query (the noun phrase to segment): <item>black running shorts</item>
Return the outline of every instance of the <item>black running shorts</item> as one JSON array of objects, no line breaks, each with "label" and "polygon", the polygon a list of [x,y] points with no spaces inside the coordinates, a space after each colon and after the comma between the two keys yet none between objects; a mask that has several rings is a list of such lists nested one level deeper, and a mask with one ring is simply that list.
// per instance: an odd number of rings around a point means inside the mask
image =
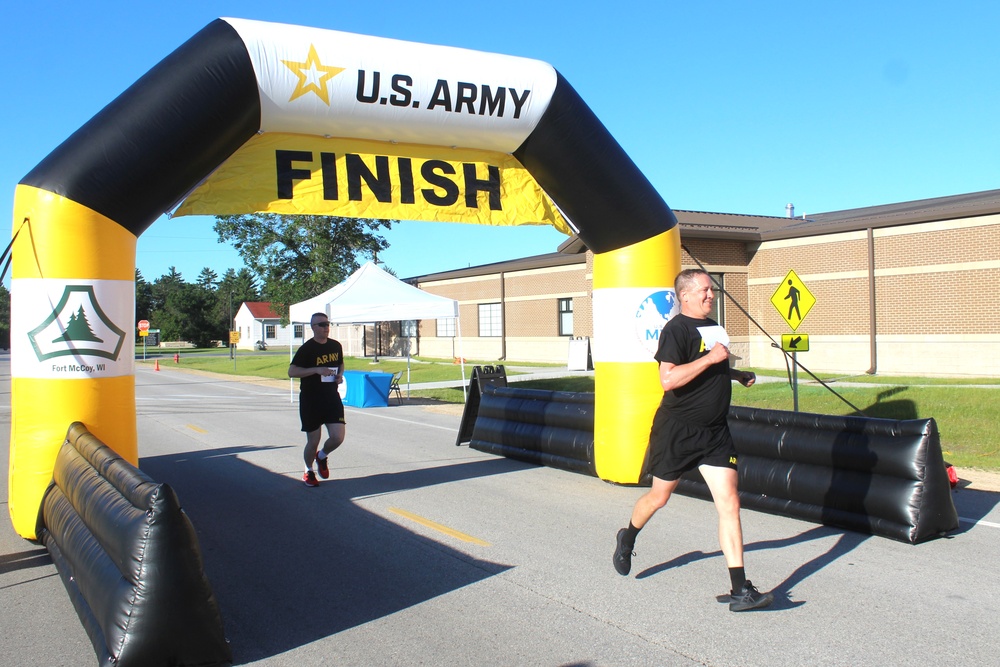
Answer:
[{"label": "black running shorts", "polygon": [[654,476],[667,481],[678,480],[683,473],[702,465],[737,469],[737,453],[727,423],[711,427],[692,425],[671,418],[666,410],[658,410],[654,419],[649,441],[649,472]]},{"label": "black running shorts", "polygon": [[326,424],[345,423],[345,410],[339,392],[299,392],[299,409],[301,424],[301,430],[308,433],[317,430]]}]

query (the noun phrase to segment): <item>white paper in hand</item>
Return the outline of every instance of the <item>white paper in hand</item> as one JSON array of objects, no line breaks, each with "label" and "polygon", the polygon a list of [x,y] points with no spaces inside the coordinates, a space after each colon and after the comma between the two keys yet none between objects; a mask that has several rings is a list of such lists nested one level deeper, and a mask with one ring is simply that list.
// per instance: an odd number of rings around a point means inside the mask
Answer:
[{"label": "white paper in hand", "polygon": [[728,334],[722,326],[716,325],[712,326],[697,327],[705,346],[705,349],[710,350],[718,343],[728,348],[730,345],[730,340]]}]

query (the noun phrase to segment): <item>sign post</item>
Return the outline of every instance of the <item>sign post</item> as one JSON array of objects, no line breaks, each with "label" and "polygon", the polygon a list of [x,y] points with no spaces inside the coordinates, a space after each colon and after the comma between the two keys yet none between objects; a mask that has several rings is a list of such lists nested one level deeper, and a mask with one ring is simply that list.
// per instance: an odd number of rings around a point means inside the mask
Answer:
[{"label": "sign post", "polygon": [[139,334],[142,339],[143,343],[143,360],[146,361],[146,343],[149,333],[150,323],[146,320],[140,320],[137,324]]},{"label": "sign post", "polygon": [[[789,271],[770,298],[771,303],[794,332],[815,304],[816,299],[793,270]],[[782,351],[791,353],[793,365],[792,372],[793,400],[793,411],[798,413],[797,368],[797,352],[809,351],[809,334],[782,334]]]},{"label": "sign post", "polygon": [[236,369],[236,362],[235,347],[240,340],[240,331],[236,330],[236,331],[231,330],[229,333],[229,342],[231,358],[233,359],[234,363],[234,372]]}]

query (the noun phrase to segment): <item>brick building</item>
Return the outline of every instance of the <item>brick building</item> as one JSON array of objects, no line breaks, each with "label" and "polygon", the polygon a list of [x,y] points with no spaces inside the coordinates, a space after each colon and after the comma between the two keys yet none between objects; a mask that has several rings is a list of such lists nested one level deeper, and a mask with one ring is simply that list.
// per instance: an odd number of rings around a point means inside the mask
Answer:
[{"label": "brick building", "polygon": [[[810,350],[799,354],[800,362],[817,372],[987,376],[1000,375],[1000,312],[995,299],[1000,268],[1000,190],[811,215],[807,218],[757,216],[676,211],[681,233],[682,269],[701,265],[720,280],[728,295],[718,298],[718,318],[729,332],[738,365],[784,369],[784,356],[771,344],[793,330],[771,300],[792,270],[816,301],[793,333],[809,335]],[[464,356],[473,360],[566,362],[571,338],[592,338],[592,253],[573,237],[554,253],[410,278],[410,282],[428,291],[459,300]],[[418,355],[447,358],[459,355],[454,323],[421,320],[413,347]]]}]

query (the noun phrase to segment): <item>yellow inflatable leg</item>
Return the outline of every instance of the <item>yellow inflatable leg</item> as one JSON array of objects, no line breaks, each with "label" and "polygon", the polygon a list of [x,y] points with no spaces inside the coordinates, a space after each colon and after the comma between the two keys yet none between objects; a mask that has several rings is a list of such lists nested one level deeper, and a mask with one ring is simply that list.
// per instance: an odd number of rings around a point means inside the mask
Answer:
[{"label": "yellow inflatable leg", "polygon": [[15,530],[24,538],[36,539],[36,522],[42,496],[51,479],[55,457],[71,422],[82,421],[92,433],[132,463],[137,465],[134,381],[134,289],[136,237],[111,220],[64,197],[21,184],[16,189],[11,294],[11,430],[9,474],[9,509]]},{"label": "yellow inflatable leg", "polygon": [[594,453],[597,473],[600,478],[614,483],[635,484],[640,480],[652,419],[663,393],[659,380],[658,365],[653,358],[657,345],[659,333],[671,312],[677,312],[672,282],[680,270],[680,238],[678,228],[669,231],[642,242],[614,251],[595,255],[593,277],[595,397],[595,431]]}]

